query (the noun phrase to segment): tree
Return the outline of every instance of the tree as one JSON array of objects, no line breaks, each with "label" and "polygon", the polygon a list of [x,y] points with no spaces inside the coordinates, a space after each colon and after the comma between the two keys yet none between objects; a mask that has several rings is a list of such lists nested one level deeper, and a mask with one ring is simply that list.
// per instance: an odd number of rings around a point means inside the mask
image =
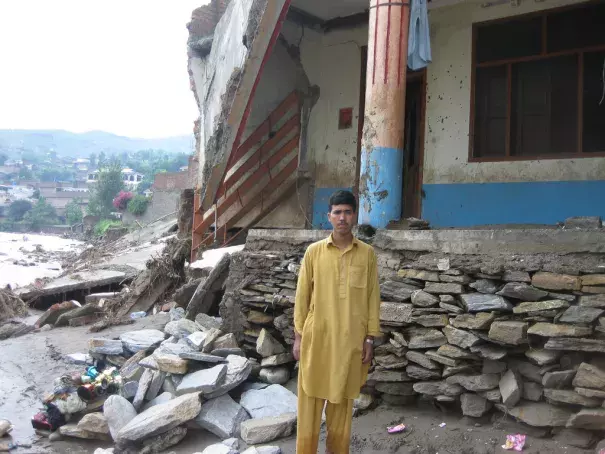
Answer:
[{"label": "tree", "polygon": [[98,159],[98,166],[101,167],[105,165],[106,163],[106,156],[105,152],[101,151],[99,154]]},{"label": "tree", "polygon": [[113,209],[112,203],[117,194],[124,189],[124,184],[122,175],[120,162],[116,160],[111,160],[106,163],[106,165],[99,169],[98,180],[94,185],[88,207],[89,214],[99,216],[103,219],[108,218]]},{"label": "tree", "polygon": [[128,211],[134,215],[139,216],[145,213],[149,202],[148,198],[142,195],[136,195],[129,201],[127,207]]},{"label": "tree", "polygon": [[32,230],[38,230],[43,224],[52,224],[56,222],[57,216],[55,208],[47,202],[44,197],[40,197],[40,198],[30,211],[27,212],[23,218],[25,222],[29,223]]},{"label": "tree", "polygon": [[120,211],[122,211],[126,209],[130,200],[134,197],[133,193],[128,191],[120,191],[118,195],[113,199],[112,204],[114,208]]},{"label": "tree", "polygon": [[4,165],[6,160],[8,160],[8,156],[6,154],[2,153],[0,153],[0,165]]},{"label": "tree", "polygon": [[16,200],[9,206],[8,211],[8,217],[13,221],[18,222],[22,221],[26,213],[32,209],[33,207],[32,203],[26,200]]},{"label": "tree", "polygon": [[41,194],[39,189],[35,189],[33,192],[32,197],[34,199],[39,199]]},{"label": "tree", "polygon": [[97,156],[94,152],[90,154],[90,169],[92,169],[96,168],[97,162]]},{"label": "tree", "polygon": [[69,225],[74,225],[82,222],[83,216],[82,210],[80,205],[83,201],[79,198],[73,198],[66,206],[66,218]]}]

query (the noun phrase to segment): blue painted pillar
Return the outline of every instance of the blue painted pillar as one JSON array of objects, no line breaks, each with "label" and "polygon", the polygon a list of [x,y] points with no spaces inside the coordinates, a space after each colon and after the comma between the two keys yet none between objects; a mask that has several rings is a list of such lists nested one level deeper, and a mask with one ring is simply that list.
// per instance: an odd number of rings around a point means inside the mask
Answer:
[{"label": "blue painted pillar", "polygon": [[365,117],[360,168],[359,209],[359,224],[370,224],[376,228],[385,228],[390,221],[400,219],[402,210],[404,120],[409,18],[409,1],[395,2],[388,0],[370,0],[369,38],[367,72]]}]

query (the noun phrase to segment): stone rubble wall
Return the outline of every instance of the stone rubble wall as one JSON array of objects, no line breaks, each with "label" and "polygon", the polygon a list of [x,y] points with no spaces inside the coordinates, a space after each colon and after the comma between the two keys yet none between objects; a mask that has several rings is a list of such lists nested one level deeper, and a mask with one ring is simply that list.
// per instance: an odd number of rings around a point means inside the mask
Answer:
[{"label": "stone rubble wall", "polygon": [[[605,427],[605,260],[602,253],[583,252],[576,254],[446,254],[428,251],[411,251],[374,241],[380,265],[382,303],[380,317],[384,338],[377,343],[374,360],[368,382],[362,391],[391,404],[409,404],[420,398],[431,399],[442,405],[459,406],[465,416],[480,417],[495,408],[533,426],[567,428],[575,433],[583,430],[602,431]],[[293,316],[297,275],[305,247],[319,235],[315,231],[309,238],[283,242],[257,238],[241,253],[233,256],[225,294],[220,309],[224,330],[235,334],[245,353],[260,360],[260,378],[271,383],[284,383],[293,375],[294,361],[289,352],[294,337]],[[263,357],[283,351],[278,361],[267,362]],[[272,347],[264,354],[266,345]]]}]

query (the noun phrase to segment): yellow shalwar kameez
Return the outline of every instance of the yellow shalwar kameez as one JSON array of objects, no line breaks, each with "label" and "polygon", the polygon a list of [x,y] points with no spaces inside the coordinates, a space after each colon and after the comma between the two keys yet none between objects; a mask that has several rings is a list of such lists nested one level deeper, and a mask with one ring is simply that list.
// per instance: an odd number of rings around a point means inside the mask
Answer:
[{"label": "yellow shalwar kameez", "polygon": [[307,249],[302,263],[298,281],[295,306],[295,329],[302,337],[299,370],[297,454],[316,454],[324,404],[327,400],[326,414],[328,434],[327,450],[336,454],[347,454],[349,450],[353,400],[359,396],[361,386],[366,382],[369,365],[362,364],[363,345],[366,336],[380,336],[379,320],[380,298],[376,256],[372,247],[356,239],[347,249],[341,250],[335,246],[331,235],[327,239],[313,244]]}]

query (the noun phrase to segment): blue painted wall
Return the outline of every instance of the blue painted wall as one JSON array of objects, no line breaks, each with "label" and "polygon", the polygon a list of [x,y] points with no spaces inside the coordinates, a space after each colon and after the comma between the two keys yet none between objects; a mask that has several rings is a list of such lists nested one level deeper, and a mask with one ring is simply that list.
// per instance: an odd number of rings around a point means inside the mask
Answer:
[{"label": "blue painted wall", "polygon": [[423,185],[425,197],[422,201],[422,217],[430,222],[433,227],[466,227],[491,224],[554,224],[573,216],[600,216],[605,218],[605,181],[562,181],[556,182],[443,184],[429,184]]},{"label": "blue painted wall", "polygon": [[327,215],[329,207],[329,199],[332,194],[339,190],[353,191],[351,188],[315,188],[315,191],[313,207],[313,218],[312,220],[314,229],[332,229],[331,225],[328,220]]}]

